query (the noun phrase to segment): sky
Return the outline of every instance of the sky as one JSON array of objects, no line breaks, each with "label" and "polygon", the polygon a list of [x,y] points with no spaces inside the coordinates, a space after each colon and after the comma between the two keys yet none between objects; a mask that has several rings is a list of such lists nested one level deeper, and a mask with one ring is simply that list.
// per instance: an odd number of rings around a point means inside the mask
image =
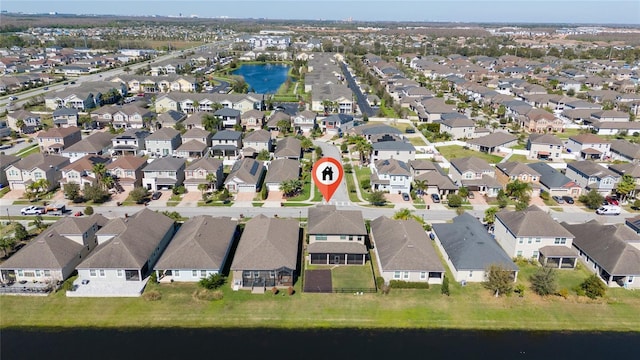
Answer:
[{"label": "sky", "polygon": [[87,0],[1,0],[0,10],[10,12],[37,13],[51,13],[146,16],[158,15],[163,16],[181,16],[285,19],[316,20],[344,20],[350,18],[356,21],[416,21],[459,22],[585,24],[640,24],[640,0],[478,0],[474,1],[464,0],[325,0],[280,0],[276,1],[262,0],[117,0],[95,1]]}]

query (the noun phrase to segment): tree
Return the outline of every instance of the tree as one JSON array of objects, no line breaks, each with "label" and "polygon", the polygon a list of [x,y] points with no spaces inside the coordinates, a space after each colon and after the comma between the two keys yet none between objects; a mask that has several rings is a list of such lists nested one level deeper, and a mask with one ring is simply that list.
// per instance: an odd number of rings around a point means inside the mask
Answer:
[{"label": "tree", "polygon": [[105,176],[107,171],[106,166],[102,163],[97,163],[93,165],[92,170],[96,177],[97,186],[104,188],[103,179]]},{"label": "tree", "polygon": [[314,147],[312,140],[306,137],[302,137],[301,142],[301,147],[303,150],[304,151],[308,151]]},{"label": "tree", "polygon": [[168,217],[177,222],[182,220],[182,218],[181,214],[176,211],[163,211],[162,214]]},{"label": "tree", "polygon": [[270,160],[270,153],[268,150],[264,149],[258,153],[258,154],[255,160],[266,161]]},{"label": "tree", "polygon": [[597,209],[601,205],[604,200],[604,197],[598,193],[595,189],[591,189],[587,194],[582,195],[579,197],[579,201],[583,203],[590,209]]},{"label": "tree", "polygon": [[413,219],[421,223],[422,223],[422,219],[416,215],[410,210],[406,208],[404,208],[394,213],[394,214],[392,218],[396,220],[406,220]]},{"label": "tree", "polygon": [[530,183],[517,180],[509,182],[506,186],[506,194],[520,200],[522,198],[526,195],[530,194],[532,190],[532,187]]},{"label": "tree", "polygon": [[462,199],[459,195],[452,193],[447,196],[448,205],[451,207],[460,207],[462,204]]},{"label": "tree", "polygon": [[197,188],[201,191],[201,196],[203,201],[206,201],[207,199],[206,193],[205,193],[209,188],[209,184],[203,183],[199,184],[198,184]]},{"label": "tree", "polygon": [[485,211],[484,222],[488,224],[493,224],[495,221],[495,216],[499,209],[498,207],[493,206],[488,208]]},{"label": "tree", "polygon": [[226,277],[224,275],[217,273],[219,274],[212,274],[207,277],[201,279],[198,283],[198,285],[202,287],[207,289],[212,290],[216,289],[224,285],[226,281]]},{"label": "tree", "polygon": [[15,126],[17,127],[20,133],[22,133],[22,131],[25,125],[25,123],[23,119],[18,119],[16,122]]},{"label": "tree", "polygon": [[504,190],[500,189],[497,196],[498,206],[501,208],[505,208],[508,204],[508,198]]},{"label": "tree", "polygon": [[133,201],[134,201],[138,204],[140,204],[144,203],[148,196],[148,191],[146,188],[142,187],[135,187],[130,193],[129,195]]},{"label": "tree", "polygon": [[597,274],[593,274],[587,278],[580,284],[580,288],[584,291],[585,295],[590,298],[593,299],[604,296],[606,292],[606,287]]},{"label": "tree", "polygon": [[518,211],[522,211],[526,210],[529,206],[530,197],[527,195],[522,197],[516,202],[515,206],[515,210]]},{"label": "tree", "polygon": [[3,252],[3,257],[7,257],[7,256],[11,250],[12,250],[16,243],[16,239],[8,236],[6,237],[0,238],[0,248]]},{"label": "tree", "polygon": [[218,116],[207,114],[202,117],[202,124],[205,130],[210,131],[208,132],[216,133],[220,128],[222,121]]},{"label": "tree", "polygon": [[507,269],[504,265],[500,264],[491,264],[486,270],[486,275],[487,281],[484,282],[484,287],[494,292],[496,297],[503,294],[509,295],[513,290],[513,279],[511,270]]},{"label": "tree", "polygon": [[280,183],[280,189],[286,197],[290,197],[295,195],[301,190],[302,186],[302,182],[298,179],[292,179],[290,180],[286,180]]},{"label": "tree", "polygon": [[29,234],[25,227],[21,224],[22,223],[16,222],[13,227],[14,233],[14,238],[19,241],[21,241],[26,240],[29,236]]},{"label": "tree", "polygon": [[556,271],[552,268],[544,267],[540,267],[535,273],[530,276],[530,280],[533,291],[537,294],[543,296],[554,294],[556,293],[557,281],[557,275]]},{"label": "tree", "polygon": [[441,286],[441,294],[448,296],[450,295],[449,284],[449,280],[447,276],[445,276],[443,280],[443,282]]},{"label": "tree", "polygon": [[85,199],[93,201],[95,203],[101,203],[107,200],[111,196],[108,192],[99,185],[95,185],[86,184],[84,188],[83,194]]},{"label": "tree", "polygon": [[469,189],[463,186],[458,189],[458,195],[462,197],[463,198],[467,198],[469,193]]},{"label": "tree", "polygon": [[369,196],[369,201],[372,205],[377,206],[383,206],[386,202],[385,192],[381,191],[373,191]]},{"label": "tree", "polygon": [[69,199],[74,202],[79,199],[81,198],[80,191],[80,185],[74,182],[71,182],[64,185],[64,194],[65,198]]},{"label": "tree", "polygon": [[421,180],[417,179],[415,180],[414,181],[414,188],[419,195],[425,194],[424,193],[428,186],[428,181],[426,180]]},{"label": "tree", "polygon": [[623,174],[622,178],[618,184],[617,185],[617,191],[621,196],[621,200],[625,200],[629,195],[634,193],[636,185],[634,178],[629,174]]},{"label": "tree", "polygon": [[277,122],[277,124],[276,124],[280,132],[281,132],[284,134],[286,134],[290,132],[291,130],[291,124],[290,120],[282,119]]},{"label": "tree", "polygon": [[93,207],[91,206],[86,206],[84,211],[85,215],[93,215],[94,211]]},{"label": "tree", "polygon": [[360,158],[361,164],[367,163],[370,155],[373,150],[372,146],[367,140],[363,138],[359,138],[356,142],[355,147],[354,145],[354,150],[358,152]]}]

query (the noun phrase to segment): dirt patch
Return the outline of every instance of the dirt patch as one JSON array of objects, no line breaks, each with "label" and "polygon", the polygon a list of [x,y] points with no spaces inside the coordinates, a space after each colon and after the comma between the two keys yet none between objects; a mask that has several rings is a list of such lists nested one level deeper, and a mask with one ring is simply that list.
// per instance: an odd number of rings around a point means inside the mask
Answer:
[{"label": "dirt patch", "polygon": [[304,280],[304,292],[325,293],[332,293],[332,285],[331,270],[306,270]]}]

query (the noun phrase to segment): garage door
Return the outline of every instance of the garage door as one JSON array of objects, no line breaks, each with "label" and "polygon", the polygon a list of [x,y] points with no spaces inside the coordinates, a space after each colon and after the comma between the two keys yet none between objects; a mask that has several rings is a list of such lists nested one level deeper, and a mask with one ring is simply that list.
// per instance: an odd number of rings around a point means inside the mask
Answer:
[{"label": "garage door", "polygon": [[245,185],[238,185],[238,192],[255,192],[255,186]]}]

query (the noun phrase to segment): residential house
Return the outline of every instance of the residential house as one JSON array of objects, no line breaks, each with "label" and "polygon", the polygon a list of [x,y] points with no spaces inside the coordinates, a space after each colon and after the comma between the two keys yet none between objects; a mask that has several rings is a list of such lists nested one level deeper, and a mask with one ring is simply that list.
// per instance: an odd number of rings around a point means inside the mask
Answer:
[{"label": "residential house", "polygon": [[79,113],[77,109],[69,108],[60,108],[53,111],[53,124],[57,127],[77,127],[79,122]]},{"label": "residential house", "polygon": [[144,153],[145,147],[145,139],[150,135],[149,131],[141,129],[129,129],[124,132],[112,138],[112,156],[123,156],[125,155],[138,156]]},{"label": "residential house", "polygon": [[567,151],[575,154],[581,159],[598,159],[605,160],[611,156],[610,150],[611,142],[593,134],[580,134],[569,137],[568,141],[565,144]]},{"label": "residential house", "polygon": [[87,217],[64,217],[50,226],[0,265],[0,275],[3,283],[25,282],[24,287],[30,287],[37,283],[44,283],[55,288],[65,280],[70,277],[80,263],[97,245],[96,233],[108,220],[101,215],[95,214]]},{"label": "residential house", "polygon": [[216,116],[220,118],[222,122],[222,127],[227,129],[231,128],[232,130],[235,126],[240,124],[240,117],[241,113],[240,110],[229,108],[222,108],[214,112],[214,116]]},{"label": "residential house", "polygon": [[[7,113],[7,119],[8,127],[15,131],[20,132],[25,134],[29,134],[33,133],[42,126],[42,120],[40,115],[32,113],[28,111],[24,110],[20,110]],[[20,121],[24,122],[21,128],[18,127],[18,122]]]},{"label": "residential house", "polygon": [[388,125],[381,123],[373,122],[369,122],[362,125],[356,126],[350,129],[349,133],[363,137],[370,142],[373,142],[373,138],[379,139],[386,135],[390,135],[393,139],[402,140],[402,132],[398,128]]},{"label": "residential house", "polygon": [[80,129],[77,127],[69,127],[67,128],[52,128],[48,130],[39,132],[36,136],[41,153],[60,154],[61,151],[78,142],[82,139]]},{"label": "residential house", "polygon": [[9,184],[8,181],[6,171],[9,166],[21,160],[21,158],[17,156],[4,154],[5,153],[0,153],[0,188],[3,188]]},{"label": "residential house", "polygon": [[250,219],[246,224],[237,246],[230,268],[231,285],[234,290],[244,289],[262,293],[268,288],[277,287],[288,287],[294,285],[299,275],[298,265],[301,248],[299,221],[293,219],[269,218],[261,214]]},{"label": "residential house", "polygon": [[381,159],[395,159],[407,163],[415,159],[416,153],[416,149],[410,142],[402,140],[399,137],[390,135],[384,135],[377,137],[372,137],[372,140],[376,139],[372,144],[371,163]]},{"label": "residential house", "polygon": [[174,127],[178,124],[184,121],[187,117],[187,115],[181,112],[170,110],[168,111],[157,115],[156,119],[153,125],[155,126],[155,130],[165,127]]},{"label": "residential house", "polygon": [[145,146],[148,155],[154,158],[157,157],[173,156],[175,151],[182,143],[182,139],[179,131],[173,128],[161,128],[145,138]]},{"label": "residential house", "polygon": [[299,112],[292,116],[292,120],[294,129],[299,132],[309,132],[315,128],[317,115],[315,112],[308,110],[303,111]]},{"label": "residential house", "polygon": [[112,138],[115,136],[108,132],[97,132],[60,151],[60,155],[69,158],[71,162],[73,162],[87,155],[105,155],[110,154],[110,150],[112,146]]},{"label": "residential house", "polygon": [[440,133],[450,134],[452,139],[469,139],[474,137],[475,122],[473,120],[466,118],[455,118],[447,120],[440,122]]},{"label": "residential house", "polygon": [[114,178],[115,182],[114,184],[117,189],[132,191],[135,187],[141,187],[143,175],[142,169],[148,164],[145,158],[133,156],[121,156],[116,159],[107,165],[107,173]]},{"label": "residential house", "polygon": [[98,164],[107,165],[111,160],[111,158],[99,155],[93,155],[89,154],[66,166],[61,169],[62,174],[62,178],[60,181],[60,185],[63,191],[66,185],[70,183],[74,183],[79,185],[81,190],[87,185],[93,186],[97,184],[97,177],[93,170],[94,166]]},{"label": "residential house", "polygon": [[518,140],[515,136],[508,133],[498,131],[485,136],[480,137],[473,139],[468,140],[467,143],[470,149],[481,152],[490,153],[500,152],[500,148],[506,148],[517,145]]},{"label": "residential house", "polygon": [[433,97],[421,101],[417,101],[411,106],[414,111],[418,113],[419,121],[428,123],[439,122],[442,118],[442,114],[449,113],[457,112],[457,108],[453,105],[447,104],[443,98]]},{"label": "residential house", "polygon": [[209,153],[212,141],[211,140],[212,136],[211,132],[197,128],[193,128],[186,131],[182,136],[182,144],[176,149],[175,156],[190,159],[197,159],[203,157]]},{"label": "residential house", "polygon": [[185,177],[184,184],[187,191],[200,191],[198,185],[207,183],[212,190],[216,190],[221,189],[224,179],[223,168],[223,164],[222,160],[206,157],[195,160],[185,168]]},{"label": "residential house", "polygon": [[411,185],[413,178],[408,163],[394,159],[381,159],[373,162],[371,178],[370,183],[373,190],[389,192],[390,193],[409,193],[411,189]]},{"label": "residential house", "polygon": [[621,163],[617,164],[610,164],[608,167],[609,169],[620,177],[620,181],[622,181],[622,178],[625,174],[631,176],[636,184],[636,188],[627,194],[628,199],[632,201],[635,199],[636,195],[640,189],[640,166],[635,163]]},{"label": "residential house", "polygon": [[309,244],[307,248],[309,263],[313,265],[364,265],[368,257],[368,250],[366,244],[367,232],[361,210],[339,210],[333,205],[317,205],[308,209],[308,218],[307,233],[309,237]]},{"label": "residential house", "polygon": [[300,161],[298,160],[286,158],[279,158],[270,162],[267,168],[267,171],[264,182],[267,187],[268,191],[280,191],[280,184],[285,181],[295,180],[299,179],[301,170]]},{"label": "residential house", "polygon": [[445,275],[445,269],[429,238],[420,223],[413,219],[405,220],[393,220],[385,216],[381,216],[371,221],[371,241],[378,260],[377,264],[379,272],[387,284],[394,280],[396,281],[415,282],[433,284],[441,284]]},{"label": "residential house", "polygon": [[163,189],[172,189],[175,187],[183,185],[183,182],[185,178],[185,172],[186,160],[181,158],[165,157],[155,159],[142,169],[143,173],[142,185],[149,190],[155,191]]},{"label": "residential house", "polygon": [[260,190],[264,178],[265,168],[264,164],[260,161],[250,158],[244,158],[235,162],[224,182],[225,187],[232,193],[243,192],[255,192]]},{"label": "residential house", "polygon": [[459,186],[455,184],[451,178],[445,174],[440,170],[435,171],[423,172],[413,178],[414,183],[422,182],[426,186],[423,192],[427,194],[438,194],[444,197],[450,194],[454,194],[458,192]]},{"label": "residential house", "polygon": [[320,123],[319,126],[323,133],[339,135],[345,133],[354,127],[354,120],[353,116],[343,113],[335,114],[319,119]]},{"label": "residential house", "polygon": [[301,140],[294,137],[286,137],[277,141],[276,146],[274,153],[274,159],[287,159],[300,160],[302,156]]},{"label": "residential house", "polygon": [[5,172],[8,183],[11,190],[26,190],[29,185],[41,179],[47,180],[49,186],[46,190],[51,190],[57,187],[62,177],[61,169],[69,164],[69,159],[61,156],[48,154],[34,153],[6,167]]},{"label": "residential house", "polygon": [[580,185],[546,163],[542,162],[528,164],[526,165],[540,174],[539,180],[540,186],[540,192],[546,192],[551,196],[570,196],[573,198],[577,198],[582,194],[582,189]]},{"label": "residential house", "polygon": [[502,266],[511,272],[511,276],[514,282],[517,278],[518,268],[512,260],[494,239],[490,236],[482,223],[472,215],[467,212],[453,218],[453,222],[433,224],[433,236],[436,244],[443,256],[456,282],[483,282],[487,280],[486,270],[490,265],[497,264]]},{"label": "residential house", "polygon": [[424,159],[416,159],[408,162],[413,178],[424,173],[435,172],[442,171],[438,164],[430,160]]},{"label": "residential house", "polygon": [[[578,255],[571,247],[574,236],[548,214],[537,206],[533,205],[522,211],[514,211],[504,210],[496,213],[493,233],[496,240],[510,257],[521,257],[540,261],[544,265],[559,268],[574,268]],[[544,262],[539,260],[544,257]],[[544,251],[545,256],[541,255]]]},{"label": "residential house", "polygon": [[562,161],[562,157],[561,155],[564,149],[564,144],[559,138],[552,134],[531,134],[528,139],[526,149],[528,150],[527,159],[547,160],[557,162]]},{"label": "residential house", "polygon": [[609,194],[611,191],[615,189],[617,184],[620,180],[621,176],[605,167],[588,160],[568,162],[565,175],[577,183],[587,192],[591,190],[595,190],[603,195]]},{"label": "residential house", "polygon": [[517,162],[504,162],[496,164],[495,168],[496,170],[496,177],[499,183],[503,185],[506,190],[507,183],[517,180],[524,183],[528,183],[531,185],[533,192],[533,196],[539,195],[540,185],[539,186],[540,174],[530,167],[523,163]]},{"label": "residential house", "polygon": [[503,187],[495,178],[495,168],[484,160],[476,157],[455,158],[450,161],[451,165],[449,175],[456,184],[463,186],[470,191],[477,191],[489,197],[497,197],[498,193]]},{"label": "residential house", "polygon": [[611,155],[611,160],[616,161],[626,161],[634,163],[640,162],[640,144],[632,143],[626,140],[615,139],[611,141],[611,147],[610,145]]},{"label": "residential house", "polygon": [[263,129],[259,129],[245,134],[242,142],[243,146],[242,150],[244,157],[254,157],[262,151],[265,150],[271,152],[273,148],[273,141],[271,135],[269,131]]},{"label": "residential house", "polygon": [[117,129],[124,128],[126,129],[131,128],[139,129],[145,127],[156,115],[155,113],[135,103],[132,103],[121,106],[117,105],[110,108],[111,113],[113,127]]},{"label": "residential house", "polygon": [[213,135],[211,143],[213,145],[211,146],[212,154],[215,156],[227,157],[228,159],[232,157],[235,158],[240,154],[240,150],[242,147],[242,132],[237,131],[233,130],[223,130],[217,132]]},{"label": "residential house", "polygon": [[180,227],[158,260],[154,268],[159,282],[196,282],[216,274],[222,274],[226,264],[231,260],[230,255],[237,233],[237,222],[229,217],[214,217],[207,215],[200,215],[188,219]]},{"label": "residential house", "polygon": [[265,114],[263,111],[252,109],[241,114],[240,118],[241,122],[244,131],[252,129],[256,130],[261,129],[265,122]]},{"label": "residential house", "polygon": [[614,225],[601,223],[594,219],[588,222],[580,224],[569,224],[565,222],[560,223],[575,236],[573,246],[578,250],[580,257],[586,264],[586,268],[595,273],[610,287],[619,287],[635,289],[640,288],[640,250],[625,241],[627,237],[637,239],[637,235],[632,231],[621,231]]},{"label": "residential house", "polygon": [[286,123],[289,127],[291,124],[291,116],[283,111],[274,111],[269,118],[265,126],[267,130],[273,131],[277,131],[281,130],[282,124],[280,123]]},{"label": "residential house", "polygon": [[74,282],[77,286],[76,290],[67,292],[67,297],[135,297],[140,296],[145,287],[148,275],[153,271],[154,266],[175,233],[175,221],[161,213],[144,208],[131,216],[112,219],[97,232],[98,246],[77,267],[78,277]]},{"label": "residential house", "polygon": [[590,125],[591,130],[598,135],[620,135],[640,133],[640,123],[636,122],[628,122],[630,121],[623,122],[601,121],[593,121]]},{"label": "residential house", "polygon": [[542,109],[537,108],[533,108],[524,115],[521,125],[524,129],[531,133],[560,132],[563,128],[563,123],[562,119],[557,118],[554,114]]}]

